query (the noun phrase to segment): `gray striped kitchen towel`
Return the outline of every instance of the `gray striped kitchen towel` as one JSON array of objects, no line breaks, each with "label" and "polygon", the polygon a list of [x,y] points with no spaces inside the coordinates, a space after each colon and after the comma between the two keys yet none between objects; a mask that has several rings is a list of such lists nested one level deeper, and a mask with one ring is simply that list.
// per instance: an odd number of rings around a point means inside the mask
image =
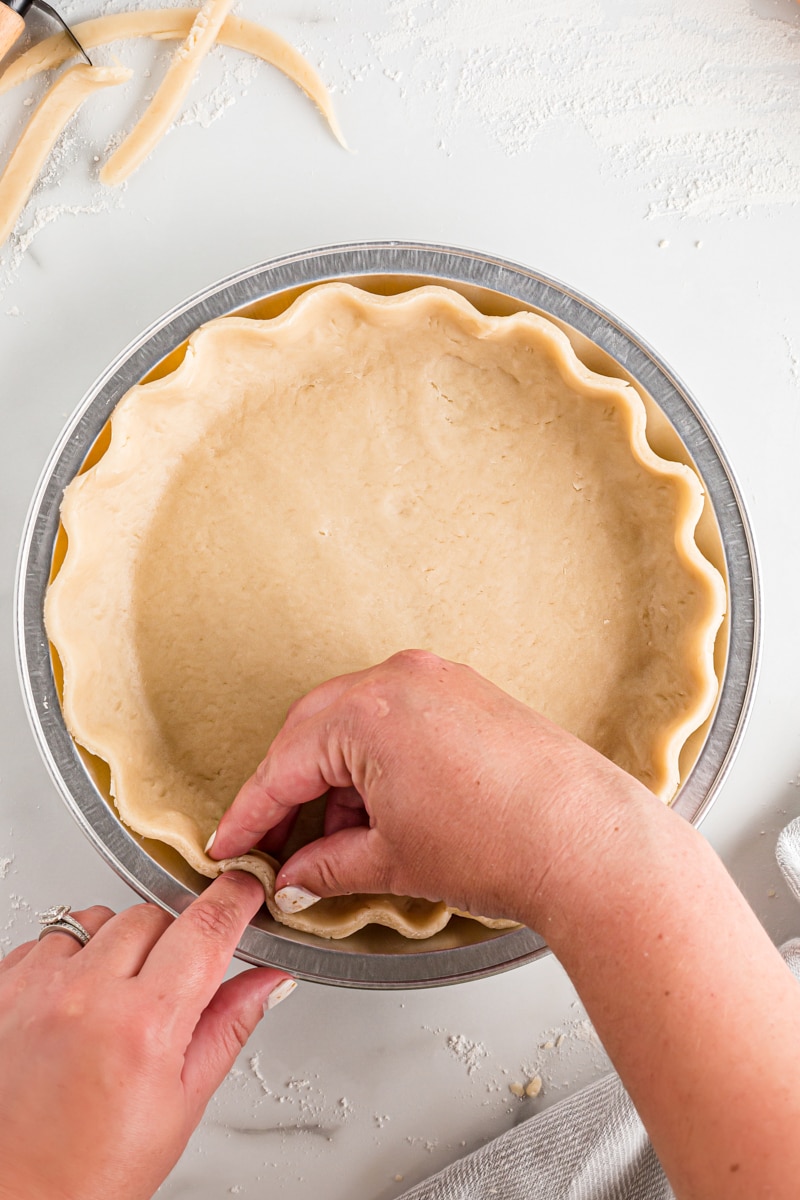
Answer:
[{"label": "gray striped kitchen towel", "polygon": [[[674,1195],[633,1105],[617,1076],[611,1074],[532,1118],[404,1194],[402,1200],[544,1200],[674,1200]],[[777,859],[790,887],[800,901],[800,817],[782,832],[777,845]],[[794,975],[800,982],[800,937],[785,944],[781,952]]]},{"label": "gray striped kitchen towel", "polygon": [[609,1075],[508,1132],[404,1194],[403,1200],[483,1200],[497,1196],[498,1200],[673,1200],[673,1194],[638,1116],[617,1075]]}]

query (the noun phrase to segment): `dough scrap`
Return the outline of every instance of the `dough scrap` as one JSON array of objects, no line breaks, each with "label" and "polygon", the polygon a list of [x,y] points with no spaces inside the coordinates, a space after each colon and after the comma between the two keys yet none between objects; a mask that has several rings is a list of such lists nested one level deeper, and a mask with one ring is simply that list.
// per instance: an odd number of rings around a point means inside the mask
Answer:
[{"label": "dough scrap", "polygon": [[[73,738],[109,764],[119,814],[133,829],[174,846],[202,875],[220,870],[201,849],[236,792],[263,756],[291,701],[330,676],[362,668],[411,645],[469,664],[615,760],[667,801],[679,785],[679,750],[710,713],[718,690],[712,651],[726,603],[725,583],[696,547],[693,533],[704,503],[701,483],[690,467],[658,458],[647,443],[643,402],[632,385],[588,371],[556,325],[533,313],[487,318],[456,292],[432,286],[385,298],[332,282],[314,287],[270,321],[228,316],[193,333],[183,362],[167,377],[132,388],[112,413],[110,446],[98,463],[68,485],[61,508],[68,552],[46,598],[45,622],[64,669],[63,712]],[[386,896],[351,896],[325,900],[291,917],[269,908],[277,922],[329,937],[342,937],[368,923],[381,923],[418,938],[440,930],[452,915],[445,905]]]},{"label": "dough scrap", "polygon": [[66,71],[45,95],[30,118],[0,178],[0,245],[2,245],[13,229],[18,217],[30,195],[44,163],[63,129],[86,98],[97,90],[122,83],[131,78],[132,71],[119,67],[91,67],[82,64]]},{"label": "dough scrap", "polygon": [[122,183],[140,166],[169,128],[193,82],[200,65],[216,41],[217,35],[232,5],[235,0],[207,0],[198,11],[186,38],[177,49],[162,80],[145,112],[131,131],[102,167],[100,174],[100,181],[109,186],[116,186]]},{"label": "dough scrap", "polygon": [[[285,40],[267,28],[233,15],[227,15],[217,36],[216,42],[253,55],[275,67],[301,88],[317,107],[342,147],[348,148],[337,119],[330,96],[322,80],[307,60]],[[135,37],[150,36],[160,40],[182,39],[188,35],[197,14],[196,8],[161,9],[116,13],[75,24],[72,28],[79,41],[88,50],[116,41]],[[74,46],[67,36],[61,33],[39,42],[21,55],[0,75],[0,94],[46,70],[60,65],[75,53]]]}]

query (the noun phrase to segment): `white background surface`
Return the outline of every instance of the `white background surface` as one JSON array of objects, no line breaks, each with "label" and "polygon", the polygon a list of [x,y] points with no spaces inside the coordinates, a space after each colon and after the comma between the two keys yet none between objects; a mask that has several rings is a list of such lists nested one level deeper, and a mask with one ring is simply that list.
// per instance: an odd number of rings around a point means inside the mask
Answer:
[{"label": "white background surface", "polygon": [[[176,128],[120,194],[105,198],[95,176],[110,135],[129,124],[163,69],[166,50],[153,44],[113,49],[139,72],[132,86],[94,98],[56,151],[55,164],[0,256],[0,384],[4,469],[0,478],[0,581],[3,720],[0,724],[0,946],[5,950],[35,932],[35,912],[55,903],[129,905],[134,899],[73,827],[38,758],[18,694],[11,629],[13,567],[26,508],[45,458],[67,416],[106,364],[160,313],[220,276],[272,256],[325,243],[386,237],[439,241],[497,253],[543,270],[596,298],[644,336],[687,382],[719,431],[750,507],[762,560],[766,620],[763,668],[753,718],[737,763],[704,828],[776,941],[800,931],[800,914],[782,886],[772,857],[776,832],[800,807],[798,583],[800,279],[800,15],[794,0],[541,1],[409,0],[244,0],[238,12],[269,25],[305,51],[331,87],[353,156],[339,149],[305,96],[268,66],[252,68],[233,52],[214,51],[187,106],[195,120]],[[572,1090],[604,1067],[567,980],[551,958],[492,980],[436,991],[384,994],[341,991],[305,984],[262,1025],[162,1193],[169,1198],[280,1195],[287,1199],[393,1196],[482,1141]],[[32,82],[0,99],[1,154],[11,146],[42,87]],[[545,1079],[541,1099],[517,1101],[506,1088],[538,1069]],[[73,21],[98,13],[88,0],[74,0],[66,9]]]}]

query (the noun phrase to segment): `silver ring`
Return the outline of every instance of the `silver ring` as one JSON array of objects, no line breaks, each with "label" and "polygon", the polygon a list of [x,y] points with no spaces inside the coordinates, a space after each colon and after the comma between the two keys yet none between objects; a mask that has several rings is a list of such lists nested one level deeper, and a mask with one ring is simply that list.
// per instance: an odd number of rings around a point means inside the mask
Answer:
[{"label": "silver ring", "polygon": [[89,942],[91,935],[80,922],[70,915],[71,905],[57,905],[38,915],[39,923],[44,927],[39,935],[38,941],[50,933],[65,933],[76,939],[82,947]]}]

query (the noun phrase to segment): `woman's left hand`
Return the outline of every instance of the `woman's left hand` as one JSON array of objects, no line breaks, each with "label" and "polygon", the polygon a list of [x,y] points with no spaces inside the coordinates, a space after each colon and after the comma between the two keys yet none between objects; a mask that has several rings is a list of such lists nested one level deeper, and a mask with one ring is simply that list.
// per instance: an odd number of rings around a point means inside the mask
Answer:
[{"label": "woman's left hand", "polygon": [[291,987],[286,973],[268,968],[252,969],[221,983],[242,932],[263,901],[263,888],[252,876],[233,871],[220,877],[176,920],[152,904],[137,905],[118,915],[100,906],[72,914],[92,936],[84,948],[68,934],[56,933],[14,949],[0,964],[0,1197],[30,1200],[148,1200],[176,1162],[211,1097],[264,1012],[271,994],[281,998]]}]

